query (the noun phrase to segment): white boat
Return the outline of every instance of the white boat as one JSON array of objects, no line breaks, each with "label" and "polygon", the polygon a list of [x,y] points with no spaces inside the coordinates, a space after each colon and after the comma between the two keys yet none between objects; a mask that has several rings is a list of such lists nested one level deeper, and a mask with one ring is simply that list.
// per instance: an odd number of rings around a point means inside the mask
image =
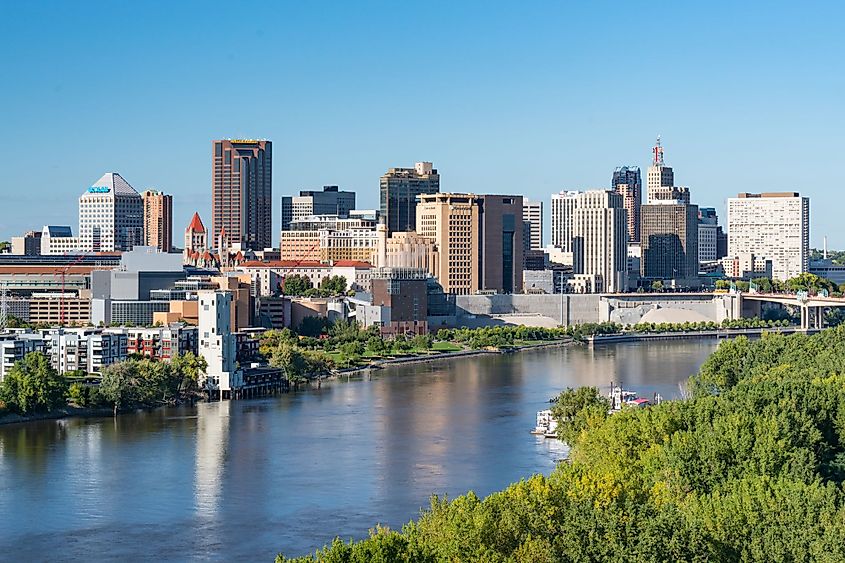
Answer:
[{"label": "white boat", "polygon": [[[623,407],[643,408],[651,405],[652,401],[643,397],[639,397],[635,392],[629,390],[625,390],[621,385],[617,386],[611,383],[610,390],[608,394],[608,398],[610,402],[609,414],[621,411]],[[658,404],[662,401],[659,394],[655,394],[654,404]]]},{"label": "white boat", "polygon": [[553,438],[557,437],[556,431],[557,427],[557,422],[554,418],[550,409],[546,409],[537,412],[536,424],[535,428],[530,432],[533,434]]}]

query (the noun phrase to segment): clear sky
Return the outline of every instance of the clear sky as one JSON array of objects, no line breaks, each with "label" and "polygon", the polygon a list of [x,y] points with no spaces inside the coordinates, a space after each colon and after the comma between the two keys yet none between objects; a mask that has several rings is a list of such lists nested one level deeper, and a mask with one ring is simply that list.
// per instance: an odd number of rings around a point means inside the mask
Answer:
[{"label": "clear sky", "polygon": [[194,209],[209,223],[212,138],[268,138],[274,142],[274,221],[278,229],[278,196],[331,183],[357,192],[360,209],[378,206],[378,178],[388,168],[430,159],[441,172],[441,190],[522,194],[546,202],[546,218],[552,191],[608,186],[613,168],[623,164],[647,167],[656,134],[662,134],[667,164],[674,166],[676,183],[690,187],[695,204],[717,207],[722,222],[726,198],[740,191],[798,191],[811,197],[812,244],[818,247],[826,234],[831,248],[845,248],[841,173],[845,125],[845,66],[844,3],[786,2],[396,2],[7,2],[0,23],[1,108],[0,239],[49,224],[69,224],[77,231],[77,197],[106,171],[120,172],[138,191],[152,187],[174,194],[174,242],[181,245],[182,233]]}]

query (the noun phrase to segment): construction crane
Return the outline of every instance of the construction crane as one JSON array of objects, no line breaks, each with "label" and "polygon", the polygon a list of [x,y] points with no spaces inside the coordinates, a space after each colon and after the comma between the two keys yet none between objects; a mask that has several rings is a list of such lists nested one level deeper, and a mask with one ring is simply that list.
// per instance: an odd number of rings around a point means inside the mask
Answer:
[{"label": "construction crane", "polygon": [[[60,326],[65,326],[65,297],[66,275],[72,267],[82,262],[86,255],[84,254],[78,254],[74,260],[62,269],[56,272],[60,274],[61,283],[60,306]],[[68,257],[73,255],[66,254],[63,256]]]}]

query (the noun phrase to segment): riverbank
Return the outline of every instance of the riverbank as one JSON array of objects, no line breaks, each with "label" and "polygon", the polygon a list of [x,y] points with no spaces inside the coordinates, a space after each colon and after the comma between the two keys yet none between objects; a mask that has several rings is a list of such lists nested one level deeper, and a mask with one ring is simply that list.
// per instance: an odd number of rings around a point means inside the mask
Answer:
[{"label": "riverbank", "polygon": [[722,329],[699,331],[687,331],[643,333],[630,333],[586,336],[585,341],[588,345],[641,341],[674,340],[708,338],[734,338],[740,336],[747,336],[760,337],[764,333],[795,334],[795,333],[808,334],[817,333],[817,329],[804,330],[799,327],[769,327],[765,328]]},{"label": "riverbank", "polygon": [[67,407],[44,413],[35,413],[28,415],[22,415],[11,413],[0,416],[0,425],[16,424],[32,422],[44,420],[54,420],[73,417],[78,418],[98,417],[113,416],[113,409],[109,407],[88,408],[68,406]]}]

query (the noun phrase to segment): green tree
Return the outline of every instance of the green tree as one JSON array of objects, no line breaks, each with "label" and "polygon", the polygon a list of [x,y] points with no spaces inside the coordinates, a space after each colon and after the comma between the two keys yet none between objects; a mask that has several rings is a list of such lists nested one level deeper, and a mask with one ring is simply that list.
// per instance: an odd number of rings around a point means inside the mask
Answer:
[{"label": "green tree", "polygon": [[13,366],[0,384],[0,400],[5,404],[7,409],[24,415],[34,413],[49,412],[66,405],[67,383],[51,365],[47,356],[39,352],[31,352]]},{"label": "green tree", "polygon": [[303,318],[297,330],[300,335],[312,337],[317,337],[326,332],[330,324],[328,320],[324,317],[308,316]]},{"label": "green tree", "polygon": [[190,351],[173,357],[170,364],[175,376],[179,379],[178,390],[183,393],[196,393],[199,389],[199,381],[203,379],[207,372],[207,361],[201,355],[197,355]]},{"label": "green tree", "polygon": [[664,288],[664,283],[660,280],[656,280],[652,282],[651,287],[652,291],[658,292],[662,292]]},{"label": "green tree", "polygon": [[282,295],[299,296],[305,295],[308,290],[313,289],[313,285],[310,279],[304,275],[293,274],[285,276],[281,289]]},{"label": "green tree", "polygon": [[552,414],[558,424],[557,432],[560,439],[570,445],[574,444],[579,434],[587,428],[591,422],[604,420],[610,407],[608,400],[599,394],[597,387],[582,387],[577,389],[568,388],[559,395],[556,402],[552,408]]}]

